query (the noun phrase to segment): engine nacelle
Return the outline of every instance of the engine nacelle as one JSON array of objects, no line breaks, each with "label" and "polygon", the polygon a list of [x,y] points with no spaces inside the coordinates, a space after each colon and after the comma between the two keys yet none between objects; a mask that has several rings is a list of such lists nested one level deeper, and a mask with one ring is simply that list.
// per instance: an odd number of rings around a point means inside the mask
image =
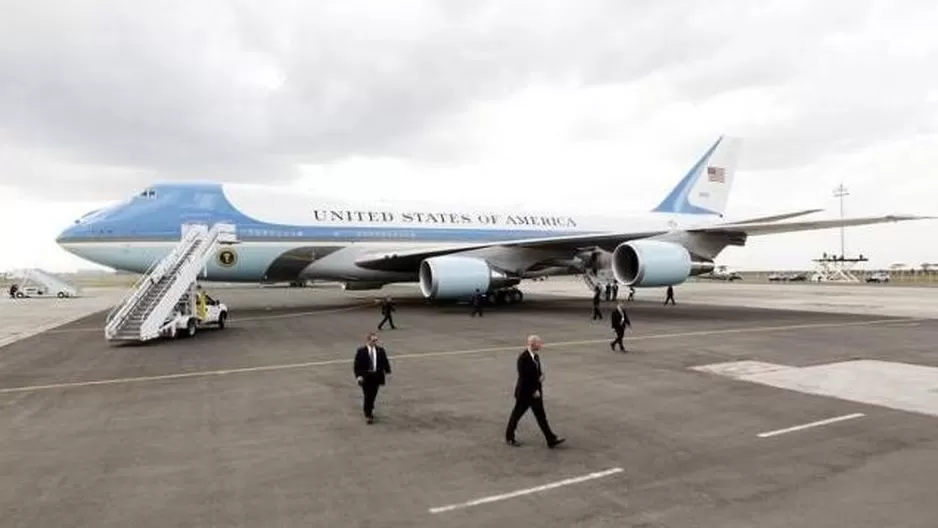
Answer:
[{"label": "engine nacelle", "polygon": [[622,243],[614,250],[612,258],[612,269],[617,281],[627,286],[654,287],[680,284],[690,276],[713,271],[713,262],[694,261],[690,253],[683,246],[669,242],[650,240],[637,240]]},{"label": "engine nacelle", "polygon": [[439,299],[471,297],[477,290],[484,293],[494,288],[506,287],[518,283],[516,279],[509,278],[506,274],[494,269],[484,259],[451,255],[428,258],[421,262],[419,273],[419,281],[421,292],[426,298]]}]

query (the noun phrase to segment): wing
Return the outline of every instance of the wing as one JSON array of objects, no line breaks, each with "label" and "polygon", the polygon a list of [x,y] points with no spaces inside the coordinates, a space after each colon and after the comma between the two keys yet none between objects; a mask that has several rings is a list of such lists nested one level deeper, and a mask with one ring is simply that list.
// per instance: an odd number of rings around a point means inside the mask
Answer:
[{"label": "wing", "polygon": [[753,236],[817,230],[832,228],[857,226],[915,220],[932,219],[937,217],[931,217],[908,215],[886,215],[888,216],[860,217],[841,219],[813,220],[783,223],[777,222],[761,222],[726,224],[687,230],[693,233],[738,233]]},{"label": "wing", "polygon": [[[474,244],[458,244],[419,249],[368,254],[355,261],[357,265],[365,268],[388,271],[403,271],[416,270],[422,260],[431,257],[496,247],[509,248],[545,249],[559,252],[571,252],[596,247],[611,250],[623,242],[668,234],[664,230],[640,232],[610,232],[487,242]],[[888,215],[886,216],[792,222],[765,221],[777,217],[768,217],[741,222],[718,224],[686,229],[688,233],[721,235],[738,234],[753,236],[885,223],[938,218],[908,215]],[[790,215],[778,215],[784,218]]]},{"label": "wing", "polygon": [[621,233],[589,233],[585,234],[498,241],[469,244],[455,244],[409,250],[383,252],[366,254],[355,261],[356,265],[365,268],[386,271],[412,271],[417,269],[422,260],[432,257],[496,247],[509,248],[550,249],[559,252],[574,252],[586,248],[599,247],[611,250],[624,241],[646,238],[663,234],[668,231],[656,231]]}]

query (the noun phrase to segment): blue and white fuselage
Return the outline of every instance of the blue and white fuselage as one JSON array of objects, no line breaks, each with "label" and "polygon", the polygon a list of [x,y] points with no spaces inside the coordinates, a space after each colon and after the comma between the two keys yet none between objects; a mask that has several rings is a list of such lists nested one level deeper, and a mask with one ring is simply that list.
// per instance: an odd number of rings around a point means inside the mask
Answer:
[{"label": "blue and white fuselage", "polygon": [[[677,225],[700,224],[701,216],[659,213],[614,218],[482,209],[436,210],[423,206],[387,208],[366,204],[323,202],[310,195],[289,189],[253,185],[210,183],[200,184],[170,183],[152,186],[125,202],[84,216],[56,239],[63,248],[85,259],[120,270],[142,273],[180,241],[183,223],[233,223],[240,243],[233,248],[237,258],[227,265],[216,259],[208,265],[207,277],[212,280],[235,282],[281,281],[301,279],[323,279],[397,282],[416,280],[416,271],[393,272],[357,267],[353,263],[362,256],[378,251],[413,250],[617,231],[626,228],[667,232]],[[480,248],[466,254],[485,252]]]},{"label": "blue and white fuselage", "polygon": [[722,218],[734,177],[737,141],[720,139],[710,148],[653,211],[609,217],[558,212],[501,210],[480,206],[451,207],[398,203],[387,205],[331,200],[288,188],[243,184],[201,183],[167,183],[154,185],[122,203],[85,215],[61,233],[57,241],[65,250],[90,261],[122,271],[143,273],[179,244],[183,224],[234,224],[239,244],[222,249],[207,265],[205,280],[232,282],[266,282],[320,279],[344,281],[352,288],[396,282],[418,282],[427,297],[464,297],[480,289],[493,290],[536,275],[576,273],[598,266],[611,270],[619,282],[640,287],[680,283],[692,274],[702,272],[727,245],[742,245],[748,235],[788,232],[896,220],[896,217],[782,224],[776,220],[803,215],[809,211],[728,224]]}]

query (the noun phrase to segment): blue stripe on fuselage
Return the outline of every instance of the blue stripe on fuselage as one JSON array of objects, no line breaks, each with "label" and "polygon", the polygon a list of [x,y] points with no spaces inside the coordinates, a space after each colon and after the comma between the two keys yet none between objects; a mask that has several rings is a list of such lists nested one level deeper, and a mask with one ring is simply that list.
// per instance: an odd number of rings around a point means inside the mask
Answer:
[{"label": "blue stripe on fuselage", "polygon": [[534,230],[443,228],[351,227],[343,226],[295,226],[262,222],[247,216],[232,205],[225,196],[220,183],[178,183],[157,185],[150,188],[152,196],[138,195],[128,201],[98,212],[68,228],[58,237],[58,242],[153,241],[179,241],[181,233],[181,225],[185,223],[231,223],[236,225],[239,240],[246,241],[343,242],[347,241],[456,242],[483,242],[590,233],[582,231],[539,229]]}]

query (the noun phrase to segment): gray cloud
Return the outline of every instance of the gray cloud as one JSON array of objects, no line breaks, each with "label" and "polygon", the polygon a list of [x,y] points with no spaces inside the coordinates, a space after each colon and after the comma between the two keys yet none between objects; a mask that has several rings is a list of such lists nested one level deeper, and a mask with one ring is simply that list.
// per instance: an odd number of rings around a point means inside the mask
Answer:
[{"label": "gray cloud", "polygon": [[773,2],[514,2],[349,2],[318,4],[285,1],[128,2],[90,1],[51,5],[6,2],[0,22],[0,126],[8,148],[30,151],[1,176],[23,188],[45,193],[79,187],[88,195],[138,187],[154,179],[214,179],[283,182],[296,177],[295,163],[326,162],[350,156],[400,155],[421,158],[468,156],[457,120],[475,102],[502,99],[533,83],[625,84],[656,74],[672,85],[672,99],[697,104],[727,91],[753,87],[769,90],[790,113],[789,119],[729,132],[747,135],[747,168],[775,168],[803,164],[833,151],[861,147],[882,138],[928,131],[935,122],[925,97],[936,85],[935,7],[927,3],[827,2],[780,0]]}]

